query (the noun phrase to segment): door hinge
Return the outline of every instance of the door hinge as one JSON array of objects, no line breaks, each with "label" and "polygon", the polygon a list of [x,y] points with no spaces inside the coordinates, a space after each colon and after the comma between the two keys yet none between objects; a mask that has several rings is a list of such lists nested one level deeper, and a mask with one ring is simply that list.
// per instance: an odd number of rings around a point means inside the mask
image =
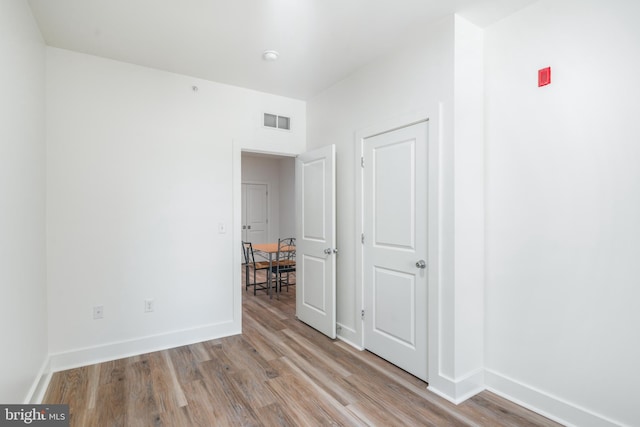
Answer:
[{"label": "door hinge", "polygon": [[365,242],[365,238],[364,233],[361,233],[361,243],[364,244]]},{"label": "door hinge", "polygon": [[365,317],[365,310],[363,310],[365,309],[361,310],[361,319],[363,319],[364,321]]},{"label": "door hinge", "polygon": [[364,158],[365,157],[361,156],[361,167],[364,168]]}]

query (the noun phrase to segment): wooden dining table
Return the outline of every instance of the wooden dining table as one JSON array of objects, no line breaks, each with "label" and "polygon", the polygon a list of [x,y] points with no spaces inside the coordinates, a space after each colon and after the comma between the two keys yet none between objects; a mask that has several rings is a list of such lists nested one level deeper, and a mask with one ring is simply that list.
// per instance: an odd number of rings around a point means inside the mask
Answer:
[{"label": "wooden dining table", "polygon": [[[268,294],[272,299],[271,290],[271,279],[273,263],[273,255],[278,253],[278,242],[274,243],[253,244],[253,250],[264,256],[268,257],[269,266],[269,270],[267,278],[267,282]],[[295,251],[295,246],[283,246],[280,251]],[[277,283],[276,285],[276,293],[277,291]]]}]

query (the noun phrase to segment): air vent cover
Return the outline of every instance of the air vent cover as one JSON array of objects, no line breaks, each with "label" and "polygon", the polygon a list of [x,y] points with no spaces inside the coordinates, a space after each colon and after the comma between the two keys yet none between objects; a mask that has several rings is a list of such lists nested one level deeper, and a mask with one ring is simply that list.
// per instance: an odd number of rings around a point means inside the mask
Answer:
[{"label": "air vent cover", "polygon": [[291,118],[289,117],[276,115],[274,114],[264,113],[264,119],[263,124],[265,127],[274,128],[285,130],[291,130]]}]

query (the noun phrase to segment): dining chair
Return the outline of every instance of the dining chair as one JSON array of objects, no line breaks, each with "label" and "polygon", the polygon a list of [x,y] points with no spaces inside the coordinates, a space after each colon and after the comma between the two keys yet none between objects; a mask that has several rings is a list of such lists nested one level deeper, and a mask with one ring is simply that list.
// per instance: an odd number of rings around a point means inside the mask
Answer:
[{"label": "dining chair", "polygon": [[286,285],[288,293],[289,285],[295,285],[295,282],[291,283],[290,278],[290,274],[296,272],[296,243],[295,238],[284,238],[278,240],[278,250],[275,263],[272,267],[272,272],[275,276],[276,282],[276,293],[278,293],[278,287],[281,292],[282,284]]},{"label": "dining chair", "polygon": [[[251,242],[246,242],[242,241],[243,252],[244,256],[245,276],[245,291],[247,291],[250,286],[253,286],[253,292],[255,296],[257,290],[268,290],[267,284],[267,280],[259,282],[257,280],[257,271],[263,270],[269,274],[269,262],[263,261],[256,262],[253,247]],[[253,282],[250,281],[250,270],[253,269]]]}]

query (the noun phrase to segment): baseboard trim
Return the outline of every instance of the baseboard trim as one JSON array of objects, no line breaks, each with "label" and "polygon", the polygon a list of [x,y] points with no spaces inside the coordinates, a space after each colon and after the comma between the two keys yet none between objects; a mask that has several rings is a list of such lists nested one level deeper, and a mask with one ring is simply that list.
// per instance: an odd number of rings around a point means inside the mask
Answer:
[{"label": "baseboard trim", "polygon": [[484,379],[484,369],[478,369],[460,378],[456,379],[449,378],[443,375],[439,375],[434,378],[429,378],[429,384],[428,389],[443,398],[457,405],[485,390]]},{"label": "baseboard trim", "polygon": [[43,399],[49,384],[51,377],[50,360],[50,356],[47,356],[37,374],[36,377],[23,402],[25,404],[39,404]]},{"label": "baseboard trim", "polygon": [[196,343],[243,333],[240,325],[233,321],[229,321],[185,330],[177,331],[134,339],[111,343],[52,354],[50,354],[50,372],[55,372],[119,359]]},{"label": "baseboard trim", "polygon": [[357,331],[342,324],[338,323],[338,331],[337,338],[346,343],[359,350],[364,350],[363,346],[356,343],[358,340],[358,336]]},{"label": "baseboard trim", "polygon": [[619,427],[623,424],[584,408],[566,401],[556,396],[530,386],[489,369],[485,369],[485,375],[486,389],[502,397],[566,426],[595,427]]}]

